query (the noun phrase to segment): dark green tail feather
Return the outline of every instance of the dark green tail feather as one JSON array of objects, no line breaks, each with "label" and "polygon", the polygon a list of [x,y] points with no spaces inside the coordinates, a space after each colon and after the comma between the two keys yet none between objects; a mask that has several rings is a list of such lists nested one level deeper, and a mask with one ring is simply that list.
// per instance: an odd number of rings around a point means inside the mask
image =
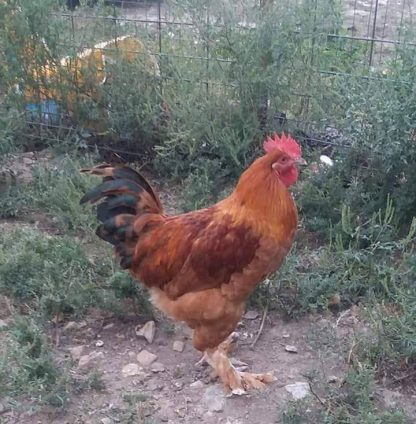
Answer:
[{"label": "dark green tail feather", "polygon": [[94,203],[104,197],[109,195],[126,194],[126,193],[133,194],[137,196],[145,190],[135,182],[124,179],[115,179],[104,182],[92,189],[81,198],[80,203],[81,204],[88,202]]},{"label": "dark green tail feather", "polygon": [[[136,217],[143,213],[149,212],[154,213],[163,213],[162,207],[159,199],[146,179],[137,172],[130,168],[122,166],[113,167],[109,165],[100,165],[90,169],[85,169],[80,172],[86,172],[103,177],[103,182],[88,192],[81,198],[80,203],[95,203],[101,201],[97,207],[97,218],[102,223],[96,230],[97,236],[115,246],[117,255],[120,259],[120,264],[123,269],[130,268],[133,260],[134,250],[138,237],[133,228]],[[146,193],[152,197],[145,197],[143,193]]]}]

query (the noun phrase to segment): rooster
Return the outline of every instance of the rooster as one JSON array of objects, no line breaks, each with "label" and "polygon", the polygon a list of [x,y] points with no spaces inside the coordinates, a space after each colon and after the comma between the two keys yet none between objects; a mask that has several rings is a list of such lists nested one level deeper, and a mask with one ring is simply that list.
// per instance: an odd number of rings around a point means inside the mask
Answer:
[{"label": "rooster", "polygon": [[193,331],[193,346],[203,353],[203,357],[214,369],[224,386],[226,394],[245,394],[250,388],[260,389],[274,379],[272,373],[251,373],[238,371],[230,361],[228,355],[233,339],[233,331],[242,317],[246,300],[252,291],[269,275],[279,268],[291,247],[297,226],[297,209],[288,188],[296,182],[298,177],[298,165],[306,163],[301,156],[301,148],[294,139],[284,134],[280,137],[275,134],[264,142],[265,154],[259,158],[242,174],[234,191],[227,198],[208,208],[174,216],[165,215],[158,196],[144,177],[129,167],[121,166],[101,165],[80,171],[104,177],[103,183],[92,189],[82,197],[81,202],[100,202],[97,207],[97,219],[102,222],[96,233],[102,239],[114,245],[120,265],[146,286],[155,305],[174,319],[186,322]]}]

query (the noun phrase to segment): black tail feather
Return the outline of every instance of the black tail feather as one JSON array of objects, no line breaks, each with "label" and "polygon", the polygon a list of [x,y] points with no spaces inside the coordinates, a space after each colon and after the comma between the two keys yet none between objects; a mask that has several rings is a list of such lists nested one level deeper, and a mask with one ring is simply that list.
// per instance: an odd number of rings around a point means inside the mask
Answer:
[{"label": "black tail feather", "polygon": [[101,201],[97,207],[97,218],[102,223],[96,230],[97,236],[115,246],[116,253],[120,260],[120,265],[125,269],[130,268],[133,260],[134,250],[138,237],[134,230],[134,220],[143,213],[164,213],[159,199],[148,182],[142,175],[130,168],[103,164],[90,169],[80,170],[86,172],[103,177],[103,182],[89,191],[81,198],[80,203],[95,203]]}]

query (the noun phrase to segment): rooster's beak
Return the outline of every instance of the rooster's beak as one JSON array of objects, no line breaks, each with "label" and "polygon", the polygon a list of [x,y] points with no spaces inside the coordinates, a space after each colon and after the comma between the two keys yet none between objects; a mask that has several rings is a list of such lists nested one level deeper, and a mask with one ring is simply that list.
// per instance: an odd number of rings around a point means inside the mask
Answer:
[{"label": "rooster's beak", "polygon": [[307,164],[306,160],[301,157],[297,159],[296,162],[297,165],[307,165]]}]

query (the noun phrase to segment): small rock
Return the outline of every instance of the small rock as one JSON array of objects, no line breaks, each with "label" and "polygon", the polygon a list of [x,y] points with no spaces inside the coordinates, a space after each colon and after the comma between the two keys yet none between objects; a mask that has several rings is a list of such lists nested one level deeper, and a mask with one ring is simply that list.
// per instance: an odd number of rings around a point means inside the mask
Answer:
[{"label": "small rock", "polygon": [[0,319],[0,330],[4,329],[8,327],[8,325],[7,321],[6,321],[2,319]]},{"label": "small rock", "polygon": [[292,353],[298,353],[298,350],[296,346],[292,345],[286,345],[285,348],[286,351]]},{"label": "small rock", "polygon": [[122,369],[122,373],[123,377],[128,377],[132,376],[139,375],[143,372],[142,371],[138,364],[134,363],[132,363],[125,365]]},{"label": "small rock", "polygon": [[174,387],[175,392],[176,391],[179,391],[183,389],[183,382],[179,381],[176,381],[174,384],[175,389]]},{"label": "small rock", "polygon": [[194,389],[200,389],[204,387],[204,383],[200,380],[198,380],[190,384],[190,387]]},{"label": "small rock", "polygon": [[139,363],[144,366],[148,366],[152,364],[157,358],[157,355],[154,354],[144,349],[139,354],[138,353],[136,358]]},{"label": "small rock", "polygon": [[211,412],[220,412],[224,410],[226,400],[224,394],[223,389],[218,385],[213,385],[208,387],[205,392],[202,398],[202,401],[207,408]]},{"label": "small rock", "polygon": [[159,362],[154,362],[151,367],[151,371],[155,373],[164,372],[165,370],[165,368],[163,364]]},{"label": "small rock", "polygon": [[239,339],[242,341],[244,341],[251,337],[252,335],[247,332],[243,332],[239,333]]},{"label": "small rock", "polygon": [[290,334],[286,333],[282,334],[282,337],[288,339],[286,338],[290,338]]},{"label": "small rock", "polygon": [[184,348],[184,342],[177,340],[173,342],[173,350],[179,352],[183,352]]},{"label": "small rock", "polygon": [[328,383],[336,383],[338,381],[338,377],[334,375],[332,375],[328,377],[327,380]]},{"label": "small rock", "polygon": [[288,392],[292,394],[292,395],[295,400],[299,400],[304,398],[308,396],[310,393],[310,387],[308,383],[306,382],[295,382],[297,383],[290,384],[285,386],[285,388]]},{"label": "small rock", "polygon": [[142,327],[138,326],[135,328],[136,336],[139,337],[144,337],[150,345],[153,342],[155,336],[156,326],[154,321],[149,321]]},{"label": "small rock", "polygon": [[78,346],[76,346],[68,349],[71,357],[73,361],[78,361],[80,358],[81,357],[84,346],[82,345]]},{"label": "small rock", "polygon": [[23,163],[26,165],[30,165],[34,163],[35,161],[32,159],[27,157],[23,157]]},{"label": "small rock", "polygon": [[97,342],[95,344],[96,347],[100,347],[104,346],[104,342],[101,340],[97,340]]},{"label": "small rock", "polygon": [[180,418],[184,418],[186,415],[186,409],[184,408],[179,408],[181,409],[176,409],[175,412]]},{"label": "small rock", "polygon": [[113,424],[114,421],[110,418],[108,417],[104,417],[106,418],[102,418],[101,421],[102,424]]},{"label": "small rock", "polygon": [[103,330],[107,330],[112,328],[114,327],[114,323],[110,323],[108,324],[103,327]]},{"label": "small rock", "polygon": [[147,384],[147,389],[150,391],[160,391],[164,389],[164,385],[160,382],[158,381],[150,380]]},{"label": "small rock", "polygon": [[243,316],[245,319],[252,320],[256,319],[259,315],[259,313],[258,312],[253,310],[248,310]]},{"label": "small rock", "polygon": [[78,363],[78,368],[88,368],[93,365],[96,360],[104,357],[104,353],[102,352],[93,351],[90,354],[81,356]]},{"label": "small rock", "polygon": [[63,330],[66,331],[72,331],[78,329],[79,327],[77,323],[73,321],[69,321],[64,327]]}]

